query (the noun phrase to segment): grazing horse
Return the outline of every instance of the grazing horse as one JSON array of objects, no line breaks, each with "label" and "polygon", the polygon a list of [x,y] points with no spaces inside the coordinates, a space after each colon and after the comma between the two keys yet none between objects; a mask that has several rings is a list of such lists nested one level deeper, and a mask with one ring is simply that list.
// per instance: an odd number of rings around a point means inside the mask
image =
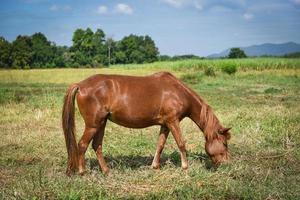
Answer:
[{"label": "grazing horse", "polygon": [[[179,124],[183,118],[188,117],[195,122],[205,135],[206,144],[205,149],[209,156],[216,165],[228,159],[228,154],[227,141],[230,137],[229,128],[224,128],[221,124],[209,105],[199,96],[182,82],[170,73],[166,72],[160,72],[148,76],[142,77],[115,75],[94,75],[78,83],[72,84],[66,92],[63,108],[62,117],[62,125],[64,133],[68,155],[68,162],[67,175],[79,170],[79,174],[83,174],[85,170],[85,161],[84,156],[91,139],[93,148],[96,153],[99,164],[103,173],[107,174],[109,170],[102,154],[102,143],[107,120],[126,127],[133,128],[143,128],[155,125],[160,125],[160,130],[159,137],[155,154],[152,164],[153,169],[159,168],[160,162],[160,157],[170,130],[180,150],[181,163],[182,169],[188,169],[188,164],[185,143],[182,136]],[[77,145],[75,137],[74,106],[75,96],[76,98],[79,110],[85,122],[85,129],[82,137]]]}]

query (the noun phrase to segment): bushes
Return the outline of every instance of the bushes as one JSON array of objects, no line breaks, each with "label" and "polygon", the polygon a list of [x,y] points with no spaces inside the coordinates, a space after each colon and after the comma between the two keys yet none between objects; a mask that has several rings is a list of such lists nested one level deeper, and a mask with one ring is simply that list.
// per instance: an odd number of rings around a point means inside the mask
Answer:
[{"label": "bushes", "polygon": [[[194,84],[196,84],[200,82],[205,77],[203,76],[214,77],[217,75],[216,72],[216,67],[212,66],[207,66],[209,67],[204,67],[204,72],[196,71],[193,73],[188,73],[182,76],[181,79],[183,81],[187,83]],[[223,72],[230,75],[235,74],[237,71],[237,66],[233,63],[222,63],[222,64],[220,67],[222,71]]]},{"label": "bushes", "polygon": [[201,82],[201,81],[203,78],[203,74],[201,73],[194,73],[192,74],[186,74],[181,77],[181,80],[187,83],[193,84],[197,84],[197,83]]},{"label": "bushes", "polygon": [[229,74],[229,75],[234,74],[237,72],[237,67],[235,63],[223,63],[221,68],[222,70],[222,72]]},{"label": "bushes", "polygon": [[209,66],[210,67],[205,68],[204,73],[206,76],[216,76],[215,72],[213,67]]}]

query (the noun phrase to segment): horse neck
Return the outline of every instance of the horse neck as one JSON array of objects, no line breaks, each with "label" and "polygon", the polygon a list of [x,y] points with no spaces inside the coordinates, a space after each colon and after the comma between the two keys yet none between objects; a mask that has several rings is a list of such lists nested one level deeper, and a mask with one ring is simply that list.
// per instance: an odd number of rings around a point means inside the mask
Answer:
[{"label": "horse neck", "polygon": [[202,98],[195,94],[193,94],[192,97],[192,101],[191,105],[192,105],[190,118],[194,121],[204,134],[206,139],[206,141],[211,141],[215,138],[217,137],[218,130],[222,127],[218,119],[211,108]]}]

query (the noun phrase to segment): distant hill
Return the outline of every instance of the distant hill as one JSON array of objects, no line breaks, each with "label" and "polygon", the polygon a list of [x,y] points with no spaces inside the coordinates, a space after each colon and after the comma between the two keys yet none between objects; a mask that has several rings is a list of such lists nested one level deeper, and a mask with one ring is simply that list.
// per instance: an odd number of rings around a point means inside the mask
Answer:
[{"label": "distant hill", "polygon": [[[243,50],[244,50],[248,57],[249,56],[261,56],[265,55],[274,56],[280,56],[296,52],[300,52],[300,44],[299,44],[292,42],[286,42],[288,43],[277,44],[267,43],[259,45],[255,45],[246,47],[239,47]],[[230,50],[230,48],[226,50],[225,50],[220,53],[213,54],[208,56],[210,58],[224,57],[227,56]]]}]

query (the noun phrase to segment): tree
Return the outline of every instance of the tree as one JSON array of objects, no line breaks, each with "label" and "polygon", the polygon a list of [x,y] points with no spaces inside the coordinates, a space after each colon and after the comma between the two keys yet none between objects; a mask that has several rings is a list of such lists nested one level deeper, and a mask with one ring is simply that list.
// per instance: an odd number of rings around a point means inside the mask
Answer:
[{"label": "tree", "polygon": [[107,50],[107,47],[105,38],[105,34],[103,30],[99,29],[97,29],[94,34],[93,39],[93,43],[95,50],[94,54],[92,56],[92,66],[94,67],[102,65],[109,65]]},{"label": "tree", "polygon": [[158,49],[155,45],[154,41],[152,40],[150,36],[146,35],[144,38],[143,44],[144,46],[144,50],[145,58],[144,62],[153,62],[158,60],[158,57],[159,53]]},{"label": "tree", "polygon": [[300,52],[292,52],[294,53],[289,53],[282,56],[285,58],[300,58]]},{"label": "tree", "polygon": [[12,44],[12,53],[11,55],[13,64],[12,62],[12,66],[18,68],[20,68],[18,67],[24,68],[31,65],[32,59],[32,43],[31,38],[27,36],[22,36],[20,34]]},{"label": "tree", "polygon": [[70,67],[89,66],[96,67],[102,65],[107,65],[119,63],[123,64],[130,63],[140,63],[153,62],[157,60],[159,54],[158,50],[150,36],[138,36],[133,34],[126,36],[120,41],[114,41],[111,37],[107,37],[102,29],[98,29],[94,32],[89,28],[86,29],[76,29],[72,38],[73,43],[71,47],[56,46],[56,44],[48,40],[44,34],[39,32],[30,36],[20,35],[11,43],[10,43],[0,36],[0,67],[32,68],[33,67]]},{"label": "tree", "polygon": [[105,39],[105,34],[102,29],[97,29],[93,36],[93,46],[94,46],[96,51],[95,54],[104,54],[106,53],[105,42],[106,42]]},{"label": "tree", "polygon": [[12,61],[11,58],[11,45],[7,40],[6,41],[4,37],[0,37],[0,67],[3,68],[1,67],[6,67],[6,68],[11,66]]},{"label": "tree", "polygon": [[48,40],[44,34],[40,33],[36,33],[31,36],[32,48],[31,46],[32,54],[32,64],[30,64],[34,67],[42,67],[46,65],[48,65],[54,67],[54,65],[55,65],[53,61],[55,56],[55,45],[52,45],[50,41],[48,41]]},{"label": "tree", "polygon": [[93,31],[89,28],[87,28],[84,34],[84,36],[83,40],[81,44],[82,51],[81,51],[83,54],[88,56],[89,57],[93,56],[95,53],[95,46],[93,42],[94,36],[94,35]]},{"label": "tree", "polygon": [[247,56],[244,51],[239,48],[231,48],[229,54],[228,53],[228,58],[246,58]]},{"label": "tree", "polygon": [[17,68],[48,67],[62,67],[66,66],[65,61],[63,57],[64,52],[68,51],[68,47],[59,47],[55,45],[55,43],[48,41],[47,37],[43,34],[39,32],[34,34],[30,36],[25,36],[19,35],[11,44],[2,37],[0,37],[0,67],[12,67]]},{"label": "tree", "polygon": [[[69,50],[67,46],[56,46],[54,43],[53,45],[54,53],[54,57],[53,62],[55,67],[66,67],[71,65],[71,62],[70,62],[66,59],[65,54],[69,53],[68,50]],[[70,55],[69,57],[71,57]]]},{"label": "tree", "polygon": [[70,51],[75,53],[75,57],[74,58],[75,62],[81,65],[93,64],[91,63],[93,62],[98,62],[100,59],[102,64],[103,63],[107,60],[106,56],[105,39],[105,34],[101,29],[97,29],[95,33],[89,28],[85,29],[87,30],[79,29],[78,29],[74,32],[72,40],[73,40],[73,44]]},{"label": "tree", "polygon": [[73,32],[73,36],[72,38],[73,44],[71,48],[72,51],[78,51],[82,50],[81,47],[83,42],[85,31],[82,29],[76,29],[74,33]]},{"label": "tree", "polygon": [[116,63],[127,63],[127,58],[124,52],[122,51],[118,51],[115,53],[115,57]]},{"label": "tree", "polygon": [[172,57],[168,55],[160,55],[159,57],[159,61],[168,61],[172,59]]},{"label": "tree", "polygon": [[[121,51],[123,53],[115,53],[120,57],[115,60],[120,61],[122,60],[126,62],[120,62],[122,63],[141,63],[152,62],[158,60],[158,54],[159,54],[158,50],[155,45],[154,41],[148,36],[138,36],[131,34],[131,35],[124,37],[118,44],[118,50],[116,51],[120,52]],[[125,54],[126,59],[124,59],[123,58]]]},{"label": "tree", "polygon": [[85,65],[88,63],[88,59],[90,56],[89,50],[92,45],[91,46],[92,40],[93,39],[89,36],[94,34],[93,33],[90,28],[85,31],[82,29],[77,29],[74,33],[72,38],[73,44],[71,48],[71,52],[73,52],[72,56],[71,57],[74,65],[76,62],[76,65]]}]

